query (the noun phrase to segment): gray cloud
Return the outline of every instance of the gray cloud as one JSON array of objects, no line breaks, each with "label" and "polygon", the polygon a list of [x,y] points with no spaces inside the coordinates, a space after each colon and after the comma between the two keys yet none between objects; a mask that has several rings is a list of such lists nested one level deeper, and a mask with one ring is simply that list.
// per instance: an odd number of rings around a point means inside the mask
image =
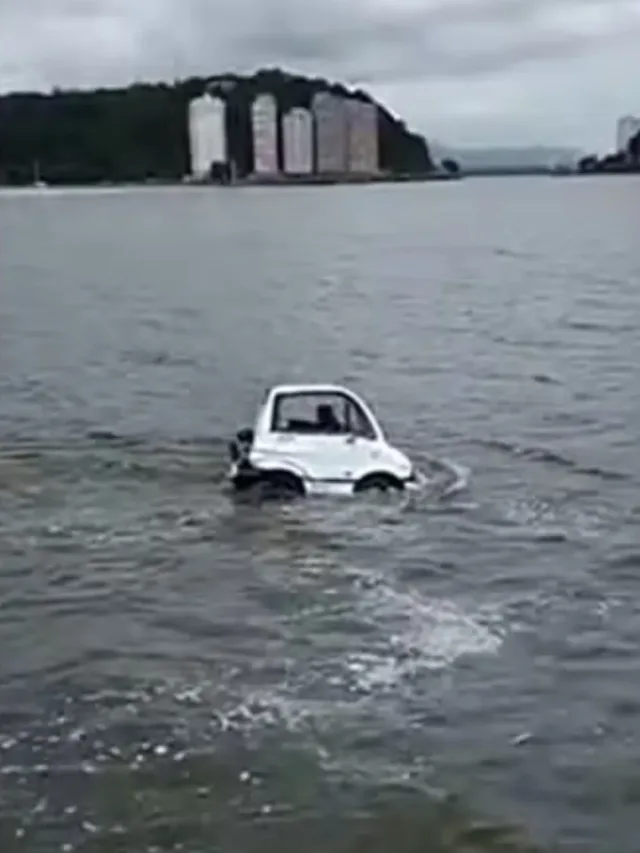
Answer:
[{"label": "gray cloud", "polygon": [[[472,143],[481,137],[500,139],[505,137],[561,141],[569,134],[586,136],[585,143],[607,144],[617,112],[634,110],[635,83],[628,71],[640,33],[640,16],[637,0],[349,0],[326,0],[322,5],[300,0],[101,0],[0,0],[0,89],[124,83],[132,79],[158,79],[231,70],[246,71],[268,63],[368,86],[402,109],[413,124],[428,135],[433,126],[439,135],[452,135]],[[610,87],[608,103],[602,86]]]},{"label": "gray cloud", "polygon": [[[305,9],[295,0],[277,0],[266,5],[257,25],[240,40],[241,52],[269,61],[284,55],[302,63],[312,62],[334,62],[349,76],[370,80],[409,79],[415,76],[462,76],[509,71],[519,64],[578,54],[605,42],[635,38],[639,32],[635,0],[554,0],[451,0],[415,8],[389,5],[370,9],[361,1],[349,7],[335,0],[319,9]],[[598,30],[583,25],[594,13],[600,17]]]}]

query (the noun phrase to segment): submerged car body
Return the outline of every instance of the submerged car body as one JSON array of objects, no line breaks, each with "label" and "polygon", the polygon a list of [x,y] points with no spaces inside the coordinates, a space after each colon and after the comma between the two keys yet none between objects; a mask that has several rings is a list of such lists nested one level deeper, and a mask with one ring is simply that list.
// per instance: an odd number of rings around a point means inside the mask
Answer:
[{"label": "submerged car body", "polygon": [[421,483],[421,478],[406,455],[388,442],[382,429],[370,408],[357,394],[340,385],[282,385],[268,389],[259,410],[253,428],[241,430],[230,444],[231,464],[228,477],[237,490],[250,489],[258,484],[298,495],[327,494],[349,494],[372,489],[384,491],[417,488]]}]

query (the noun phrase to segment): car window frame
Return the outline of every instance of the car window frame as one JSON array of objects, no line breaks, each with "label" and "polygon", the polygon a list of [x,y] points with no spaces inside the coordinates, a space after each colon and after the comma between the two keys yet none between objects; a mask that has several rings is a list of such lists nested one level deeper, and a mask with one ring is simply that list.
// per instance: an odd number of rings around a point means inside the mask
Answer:
[{"label": "car window frame", "polygon": [[[368,440],[375,441],[378,437],[372,418],[359,401],[342,391],[301,391],[297,392],[279,392],[274,396],[269,424],[269,431],[274,434],[330,438],[354,436]],[[319,401],[325,398],[334,401],[339,401],[342,410],[341,414],[343,421],[350,428],[344,431],[333,433],[328,433],[320,431],[300,431],[278,428],[278,422],[280,415],[280,408],[284,399],[306,397]],[[364,424],[369,428],[365,433],[355,431],[350,418],[343,417],[350,407],[355,413],[359,412]]]}]

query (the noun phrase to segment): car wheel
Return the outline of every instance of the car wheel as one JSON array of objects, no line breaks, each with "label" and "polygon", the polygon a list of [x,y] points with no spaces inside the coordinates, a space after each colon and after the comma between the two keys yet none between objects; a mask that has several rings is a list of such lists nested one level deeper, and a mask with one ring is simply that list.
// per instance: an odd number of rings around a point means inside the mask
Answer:
[{"label": "car wheel", "polygon": [[402,482],[392,475],[381,473],[369,475],[356,484],[354,491],[357,493],[378,493],[387,494],[400,492],[404,490],[404,486]]},{"label": "car wheel", "polygon": [[261,479],[261,497],[264,499],[291,499],[303,496],[305,491],[302,481],[294,475],[284,471],[276,471],[265,474]]}]

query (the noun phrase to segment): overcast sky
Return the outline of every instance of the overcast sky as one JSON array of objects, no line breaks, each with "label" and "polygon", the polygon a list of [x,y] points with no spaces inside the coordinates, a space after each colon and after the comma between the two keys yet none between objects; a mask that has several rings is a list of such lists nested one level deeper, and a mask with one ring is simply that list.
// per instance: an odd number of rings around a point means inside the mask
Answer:
[{"label": "overcast sky", "polygon": [[0,0],[0,90],[121,84],[137,79],[166,79],[193,74],[213,74],[228,70],[247,71],[270,64],[363,86],[428,138],[456,145],[564,143],[602,152],[613,146],[617,116],[640,111],[640,0],[322,0],[91,0]]}]

